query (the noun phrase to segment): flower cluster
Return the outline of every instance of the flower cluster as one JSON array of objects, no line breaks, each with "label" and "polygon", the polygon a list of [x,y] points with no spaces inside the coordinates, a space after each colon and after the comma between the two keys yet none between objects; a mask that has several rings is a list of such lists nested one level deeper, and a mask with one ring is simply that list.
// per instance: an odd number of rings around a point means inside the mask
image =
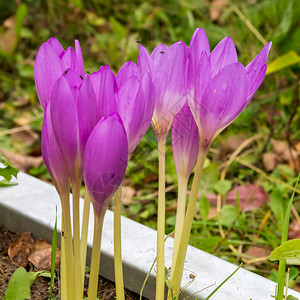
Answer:
[{"label": "flower cluster", "polygon": [[[211,51],[205,30],[198,28],[194,33],[188,47],[184,42],[180,41],[168,47],[163,44],[156,47],[150,55],[143,45],[139,46],[138,64],[128,61],[120,69],[116,76],[107,64],[94,73],[85,75],[83,59],[79,42],[75,39],[75,51],[71,46],[65,51],[57,39],[51,38],[39,48],[35,62],[35,80],[38,96],[44,111],[44,119],[42,133],[42,152],[45,163],[61,198],[69,193],[71,182],[73,190],[84,181],[94,207],[96,218],[102,218],[109,201],[116,192],[124,177],[128,161],[151,123],[163,154],[166,139],[173,123],[172,136],[172,144],[177,174],[180,182],[185,185],[197,162],[203,161],[209,147],[219,133],[235,119],[245,108],[262,82],[266,73],[266,63],[271,44],[267,44],[252,62],[245,67],[238,61],[236,49],[230,36],[225,38]],[[179,229],[175,232],[180,242],[184,221],[186,189],[181,186],[183,199],[182,212],[177,215],[176,225]],[[160,185],[159,202],[164,210],[164,175],[160,174]],[[164,213],[158,212],[158,217],[163,229],[161,237],[164,237]],[[163,287],[156,298],[163,297]],[[158,252],[163,252],[158,240]],[[159,164],[165,164],[163,158]],[[158,265],[161,259],[158,255]]]}]

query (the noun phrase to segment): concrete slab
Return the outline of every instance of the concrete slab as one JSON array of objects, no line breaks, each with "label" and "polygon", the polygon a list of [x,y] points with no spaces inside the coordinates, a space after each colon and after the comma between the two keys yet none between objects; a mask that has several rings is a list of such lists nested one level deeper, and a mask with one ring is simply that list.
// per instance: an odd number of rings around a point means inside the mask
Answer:
[{"label": "concrete slab", "polygon": [[[18,185],[0,189],[0,222],[11,230],[17,230],[21,232],[30,231],[35,238],[44,238],[51,242],[57,207],[58,215],[58,230],[60,230],[60,218],[61,210],[59,198],[53,186],[21,172],[17,179]],[[122,248],[125,287],[139,294],[145,278],[156,256],[156,231],[122,216]],[[194,281],[187,287],[185,297],[192,296],[187,299],[204,299],[227,277],[238,267],[207,253],[193,247],[189,246],[187,254],[182,286],[191,282],[190,274],[196,274]],[[276,283],[241,268],[211,299],[216,300],[264,300],[273,299]],[[113,215],[112,211],[107,211],[105,218],[102,241],[102,249],[100,267],[100,274],[106,278],[114,281],[113,258]],[[155,291],[155,270],[153,270],[142,294],[149,299],[154,299]],[[166,266],[170,266],[173,243],[173,239],[169,237],[166,243]],[[88,241],[88,260],[90,259],[93,233],[93,214],[91,213]],[[299,298],[300,294],[290,289],[289,294]]]}]

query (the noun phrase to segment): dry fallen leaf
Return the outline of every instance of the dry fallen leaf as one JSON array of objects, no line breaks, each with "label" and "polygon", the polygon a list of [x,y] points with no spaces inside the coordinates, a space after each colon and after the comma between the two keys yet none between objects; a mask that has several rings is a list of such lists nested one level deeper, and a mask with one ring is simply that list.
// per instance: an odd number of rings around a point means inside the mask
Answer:
[{"label": "dry fallen leaf", "polygon": [[227,5],[228,5],[228,1],[226,0],[213,0],[210,7],[210,19],[214,21],[217,20],[219,21],[222,13]]},{"label": "dry fallen leaf", "polygon": [[124,186],[122,189],[122,204],[125,205],[130,205],[132,202],[132,197],[135,195],[136,191],[135,189],[129,186]]},{"label": "dry fallen leaf", "polygon": [[37,167],[41,165],[43,161],[43,160],[42,156],[35,157],[27,156],[20,154],[18,154],[14,153],[2,148],[0,148],[1,153],[2,151],[3,156],[5,156],[15,168],[19,169],[19,170],[24,172],[33,167]]},{"label": "dry fallen leaf", "polygon": [[289,239],[300,239],[300,225],[298,221],[298,219],[297,221],[296,219],[291,222],[293,223],[290,223],[289,228],[288,235]]},{"label": "dry fallen leaf", "polygon": [[[40,239],[35,242],[33,250],[30,255],[29,258],[29,262],[31,262],[37,269],[42,270],[51,270],[51,255],[52,247],[46,240]],[[60,260],[60,258],[61,254],[59,249],[57,247],[56,256],[56,267],[58,267]]]},{"label": "dry fallen leaf", "polygon": [[274,153],[265,153],[263,156],[263,163],[266,171],[270,171],[274,170],[277,165],[277,155]]},{"label": "dry fallen leaf", "polygon": [[[248,250],[244,253],[254,258],[261,258],[266,257],[270,255],[271,251],[261,247],[257,246],[250,246]],[[264,262],[262,261],[259,261],[255,262],[250,263],[253,265],[259,265]]]},{"label": "dry fallen leaf", "polygon": [[29,232],[24,232],[21,236],[18,241],[15,242],[9,245],[8,251],[8,255],[11,261],[15,263],[15,264],[19,266],[26,267],[28,264],[28,258],[33,248],[34,242]]},{"label": "dry fallen leaf", "polygon": [[290,147],[287,141],[279,141],[272,139],[271,138],[271,143],[273,147],[273,150],[276,155],[276,157],[277,165],[283,162],[287,161],[290,167],[295,170],[299,170],[300,168],[300,157],[299,153],[294,149]]},{"label": "dry fallen leaf", "polygon": [[[246,185],[241,185],[234,188],[226,194],[226,203],[229,204],[235,205],[236,201],[237,193],[239,194],[239,198],[240,208],[244,207],[244,211],[249,211],[257,208],[269,202],[269,196],[262,186],[259,186],[255,184],[244,184]],[[211,204],[216,205],[217,201],[217,194],[207,194],[206,196]]]}]

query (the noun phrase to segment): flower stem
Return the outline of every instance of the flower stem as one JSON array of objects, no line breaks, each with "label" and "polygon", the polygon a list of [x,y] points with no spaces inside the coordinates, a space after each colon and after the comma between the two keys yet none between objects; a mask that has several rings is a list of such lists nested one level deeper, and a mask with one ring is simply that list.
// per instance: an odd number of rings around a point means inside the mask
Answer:
[{"label": "flower stem", "polygon": [[200,187],[200,181],[203,169],[203,167],[207,151],[200,151],[198,157],[196,168],[196,172],[193,180],[191,192],[186,213],[182,232],[179,245],[180,245],[180,249],[178,249],[178,252],[173,273],[173,277],[171,274],[171,285],[174,291],[175,299],[178,299],[179,295],[180,286],[184,265],[187,250],[192,223],[194,217],[198,195],[199,185]]},{"label": "flower stem", "polygon": [[165,268],[164,247],[165,225],[165,161],[166,137],[158,137],[158,142],[159,164],[159,179],[158,202],[158,206],[157,229],[157,268],[156,291],[156,299],[164,299],[165,274]]},{"label": "flower stem", "polygon": [[82,282],[81,287],[83,291],[84,288],[85,271],[86,261],[87,243],[88,231],[89,219],[90,209],[90,205],[91,201],[90,196],[86,188],[85,192],[84,203],[83,216],[82,227],[80,245],[81,265],[81,270],[82,276],[81,278]]},{"label": "flower stem", "polygon": [[61,258],[60,269],[61,287],[60,286],[61,294],[61,300],[67,300],[67,292],[66,273],[66,267],[65,240],[63,235],[64,229],[64,223],[62,218],[61,233]]},{"label": "flower stem", "polygon": [[73,200],[73,228],[74,248],[74,252],[75,274],[75,287],[74,285],[76,299],[81,300],[83,296],[83,290],[81,286],[82,282],[81,264],[80,247],[80,208],[79,210],[80,192],[81,183],[80,181],[76,181],[72,184]]},{"label": "flower stem", "polygon": [[65,270],[67,291],[67,295],[68,299],[76,299],[75,296],[75,291],[74,286],[75,282],[74,271],[74,264],[73,249],[72,238],[71,221],[70,212],[69,193],[61,195],[62,214],[63,216],[64,231],[62,231],[62,233],[64,240],[64,246],[65,252],[64,250],[65,262],[66,267]]},{"label": "flower stem", "polygon": [[[177,211],[176,216],[175,231],[174,242],[172,259],[171,272],[171,277],[172,275],[175,267],[175,263],[177,259],[179,248],[180,250],[180,241],[184,224],[185,211],[186,207],[186,203],[187,185],[188,179],[183,176],[182,176],[178,178],[178,192]],[[170,290],[168,294],[169,299],[172,299],[170,294]]]},{"label": "flower stem", "polygon": [[122,187],[120,186],[117,191],[115,195],[114,208],[114,264],[115,274],[116,294],[116,298],[119,300],[123,300],[125,299],[124,292],[123,273],[122,262],[121,239],[121,205]]},{"label": "flower stem", "polygon": [[[290,216],[291,211],[294,198],[296,190],[300,177],[300,173],[299,173],[296,184],[294,190],[294,191],[289,201],[287,209],[286,209],[284,221],[282,232],[281,243],[282,244],[287,241],[288,237],[288,233]],[[285,279],[286,261],[285,259],[279,261],[278,278],[278,287],[277,300],[283,300],[284,289]]]},{"label": "flower stem", "polygon": [[99,269],[100,263],[100,259],[101,241],[103,224],[104,216],[105,212],[99,216],[98,217],[95,213],[94,218],[94,234],[93,241],[92,254],[90,268],[90,275],[88,293],[88,300],[93,300],[97,299],[98,281]]}]

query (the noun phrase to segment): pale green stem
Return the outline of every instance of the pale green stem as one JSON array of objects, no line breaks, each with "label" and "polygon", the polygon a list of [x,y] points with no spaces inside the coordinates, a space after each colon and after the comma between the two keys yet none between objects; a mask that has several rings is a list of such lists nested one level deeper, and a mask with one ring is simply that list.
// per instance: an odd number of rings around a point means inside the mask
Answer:
[{"label": "pale green stem", "polygon": [[[179,176],[178,179],[178,190],[177,211],[176,216],[175,231],[174,242],[172,259],[171,272],[171,277],[172,275],[175,267],[175,263],[177,258],[178,252],[180,248],[180,241],[182,233],[184,222],[185,212],[186,206],[186,202],[187,186],[188,180],[187,176]],[[169,291],[169,295],[170,293],[172,291]]]},{"label": "pale green stem", "polygon": [[97,299],[98,281],[99,270],[100,264],[100,258],[101,242],[103,223],[105,211],[100,216],[94,215],[94,234],[92,252],[91,262],[90,269],[90,275],[88,291],[88,300],[93,300]]},{"label": "pale green stem", "polygon": [[200,184],[200,180],[207,151],[202,151],[200,150],[196,167],[196,172],[194,176],[191,192],[186,213],[182,232],[180,242],[180,247],[175,264],[173,275],[171,278],[171,286],[174,292],[175,299],[178,299],[180,287],[181,280],[183,272],[184,264],[188,245],[192,223],[194,217],[198,195],[198,192]]},{"label": "pale green stem", "polygon": [[75,274],[75,287],[74,285],[76,299],[81,300],[83,296],[82,281],[81,265],[80,244],[80,201],[80,193],[81,181],[76,181],[72,183],[73,205],[73,230],[74,248],[74,252]]},{"label": "pale green stem", "polygon": [[114,264],[115,276],[116,292],[116,296],[117,300],[124,300],[125,298],[124,292],[123,273],[122,262],[121,239],[121,203],[122,191],[122,187],[120,186],[117,191],[115,195],[114,202]]},{"label": "pale green stem", "polygon": [[88,231],[89,219],[90,209],[90,205],[91,201],[90,196],[86,188],[85,192],[84,203],[83,216],[82,227],[80,245],[81,264],[81,268],[82,278],[81,276],[82,284],[81,286],[83,291],[84,288],[85,271],[86,261],[87,243]]},{"label": "pale green stem", "polygon": [[[290,198],[287,209],[286,209],[283,227],[282,231],[281,244],[282,244],[287,241],[288,237],[288,233],[290,216],[291,211],[296,189],[299,181],[300,175],[300,173],[299,173],[292,197]],[[277,300],[283,300],[284,295],[284,285],[285,279],[286,261],[285,259],[279,261],[278,278],[278,287]]]},{"label": "pale green stem", "polygon": [[72,236],[71,221],[70,212],[69,193],[65,194],[64,193],[61,197],[62,212],[64,227],[63,236],[64,240],[64,244],[65,254],[64,252],[65,259],[66,269],[65,267],[66,272],[65,273],[66,277],[67,293],[68,300],[71,299],[76,299],[75,296],[75,291],[74,286],[75,282],[74,271],[74,264],[73,249]]},{"label": "pale green stem", "polygon": [[62,218],[61,233],[61,255],[60,270],[61,286],[60,288],[61,300],[67,300],[67,290],[66,273],[66,266],[65,247],[65,240],[62,233],[64,232],[64,223]]},{"label": "pale green stem", "polygon": [[157,229],[157,267],[156,290],[156,300],[164,299],[165,275],[165,266],[164,247],[165,225],[165,160],[166,138],[164,137],[159,137],[158,140],[159,165],[159,179],[158,202],[158,206]]}]

